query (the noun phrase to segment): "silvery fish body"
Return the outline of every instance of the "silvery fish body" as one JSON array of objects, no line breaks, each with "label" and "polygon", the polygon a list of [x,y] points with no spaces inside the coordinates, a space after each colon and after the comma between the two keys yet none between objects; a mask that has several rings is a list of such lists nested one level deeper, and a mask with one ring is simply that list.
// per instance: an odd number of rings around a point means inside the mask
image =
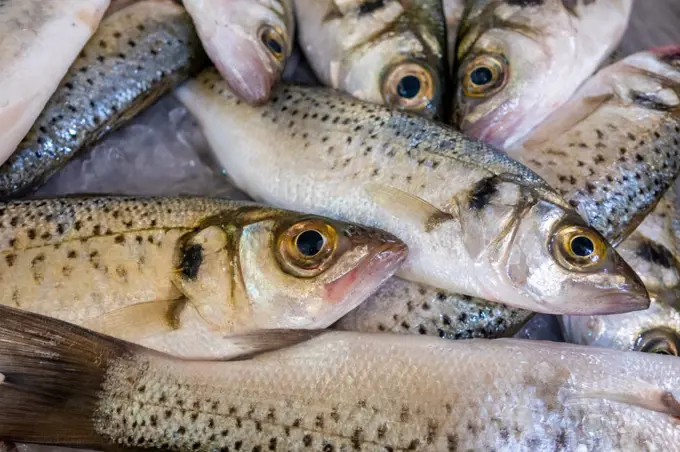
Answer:
[{"label": "silvery fish body", "polygon": [[137,2],[107,17],[79,55],[31,129],[11,157],[0,168],[0,198],[18,197],[38,187],[77,153],[85,149],[111,130],[114,130],[180,82],[203,67],[208,62],[188,15],[182,7],[169,0],[148,0]]},{"label": "silvery fish body", "polygon": [[8,158],[29,130],[55,90],[71,64],[96,29],[109,3],[105,0],[6,0],[0,3],[0,136],[0,165]]},{"label": "silvery fish body", "polygon": [[529,451],[678,450],[680,443],[678,388],[680,384],[680,360],[670,357],[545,342],[503,339],[491,340],[443,341],[438,338],[340,332],[312,332],[249,336],[267,351],[227,362],[180,361],[130,344],[103,337],[56,320],[2,307],[0,330],[0,403],[0,439],[102,448],[115,447],[207,452],[217,450],[303,450],[366,451],[405,450],[442,451],[468,450]]},{"label": "silvery fish body", "polygon": [[[404,278],[454,292],[537,311],[581,314],[629,311],[648,307],[647,295],[638,278],[595,231],[586,227],[576,213],[539,176],[501,153],[450,128],[421,117],[354,99],[331,89],[282,85],[268,105],[254,108],[239,102],[214,70],[208,70],[176,91],[177,95],[197,119],[217,157],[237,186],[254,198],[273,205],[286,206],[375,226],[399,236],[409,247],[409,257],[398,274]],[[595,260],[574,255],[572,240],[583,236],[597,247]]]}]

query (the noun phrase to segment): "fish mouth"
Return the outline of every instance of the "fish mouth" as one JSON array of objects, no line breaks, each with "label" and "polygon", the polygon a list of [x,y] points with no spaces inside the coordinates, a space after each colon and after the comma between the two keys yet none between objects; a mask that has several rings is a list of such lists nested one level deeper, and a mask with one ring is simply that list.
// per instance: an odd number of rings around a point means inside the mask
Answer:
[{"label": "fish mouth", "polygon": [[601,315],[618,314],[649,309],[651,303],[646,291],[642,293],[612,292],[595,297],[591,305],[593,309],[589,308],[586,312],[579,313],[578,311],[569,315]]},{"label": "fish mouth", "polygon": [[[230,30],[224,32],[225,42],[240,43],[230,54],[212,58],[213,53],[222,53],[217,49],[206,45],[206,52],[211,56],[213,63],[228,85],[231,91],[242,100],[253,106],[262,105],[269,100],[273,88],[279,79],[283,69],[268,56],[258,43],[243,41],[240,35]],[[232,38],[230,42],[227,38]]]},{"label": "fish mouth", "polygon": [[484,116],[475,121],[465,120],[461,123],[461,131],[467,135],[482,141],[495,147],[501,150],[503,150],[523,136],[515,136],[520,125],[524,119],[524,114],[517,112],[510,114],[502,114],[507,103],[489,112]]},{"label": "fish mouth", "polygon": [[408,248],[403,242],[387,242],[377,246],[355,266],[355,268],[333,281],[324,285],[325,297],[331,304],[337,304],[345,301],[350,293],[359,293],[354,301],[355,307],[361,303],[377,289],[380,285],[397,271],[408,255]]}]

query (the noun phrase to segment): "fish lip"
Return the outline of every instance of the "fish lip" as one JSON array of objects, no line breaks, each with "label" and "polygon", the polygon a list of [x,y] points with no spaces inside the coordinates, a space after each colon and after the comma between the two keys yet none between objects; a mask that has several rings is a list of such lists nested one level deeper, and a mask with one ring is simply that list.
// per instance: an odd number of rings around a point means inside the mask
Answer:
[{"label": "fish lip", "polygon": [[377,289],[383,282],[394,274],[405,260],[408,254],[408,249],[407,245],[399,241],[387,241],[372,248],[368,254],[363,258],[359,262],[353,269],[325,285],[326,298],[332,303],[335,304],[342,302],[351,291],[357,287],[364,286],[367,280],[373,279],[376,275],[381,274],[380,280],[375,282],[375,289]]},{"label": "fish lip", "polygon": [[218,70],[233,93],[242,100],[253,106],[259,106],[265,104],[269,99],[275,84],[278,80],[281,73],[280,69],[271,70],[260,58],[251,60],[252,65],[248,70],[252,71],[253,67],[259,76],[259,80],[251,78],[244,77],[241,70],[236,66],[232,66],[226,67],[220,64],[215,64]]},{"label": "fish lip", "polygon": [[[627,292],[615,291],[600,295],[594,298],[593,305],[598,307],[597,311],[590,310],[585,315],[599,315],[620,314],[629,312],[645,310],[648,309],[651,303],[648,295],[645,289],[644,294]],[[573,313],[572,315],[579,315],[579,313]]]}]

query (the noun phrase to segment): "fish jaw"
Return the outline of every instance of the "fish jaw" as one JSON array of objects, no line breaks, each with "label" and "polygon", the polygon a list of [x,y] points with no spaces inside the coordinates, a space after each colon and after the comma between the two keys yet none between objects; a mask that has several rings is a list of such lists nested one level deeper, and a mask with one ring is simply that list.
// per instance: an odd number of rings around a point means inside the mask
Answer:
[{"label": "fish jaw", "polygon": [[324,319],[313,324],[310,328],[325,328],[333,324],[344,315],[358,306],[374,293],[384,282],[395,274],[408,255],[408,249],[406,245],[400,242],[388,242],[376,247],[369,256],[365,257],[358,266],[349,272],[324,286],[324,292],[329,305],[339,306],[338,310],[334,309],[326,315]]}]

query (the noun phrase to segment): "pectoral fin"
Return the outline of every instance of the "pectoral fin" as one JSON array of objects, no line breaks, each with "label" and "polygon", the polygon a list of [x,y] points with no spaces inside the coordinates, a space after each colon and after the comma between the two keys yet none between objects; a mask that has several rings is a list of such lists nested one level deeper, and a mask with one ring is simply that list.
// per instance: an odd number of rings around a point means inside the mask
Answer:
[{"label": "pectoral fin", "polygon": [[[568,104],[553,114],[537,128],[521,146],[523,149],[528,150],[541,146],[546,140],[553,140],[570,130],[577,124],[585,120],[591,115],[605,102],[615,96],[611,92],[582,99],[581,101]],[[516,153],[510,152],[511,157]]]},{"label": "pectoral fin", "polygon": [[130,341],[134,341],[147,337],[172,331],[178,328],[178,315],[187,300],[181,298],[173,300],[163,300],[140,303],[122,308],[84,322],[82,326],[107,335]]},{"label": "pectoral fin", "polygon": [[396,188],[377,184],[368,184],[366,189],[372,197],[376,203],[382,206],[393,215],[402,218],[413,221],[422,226],[425,232],[429,232],[442,223],[455,219],[453,215],[443,211],[431,204],[421,198]]},{"label": "pectoral fin", "polygon": [[654,411],[660,412],[680,419],[680,395],[669,391],[665,391],[659,388],[650,388],[649,390],[633,393],[598,391],[587,391],[582,393],[571,395],[567,398],[567,402],[574,402],[583,399],[600,399],[627,404]]}]

